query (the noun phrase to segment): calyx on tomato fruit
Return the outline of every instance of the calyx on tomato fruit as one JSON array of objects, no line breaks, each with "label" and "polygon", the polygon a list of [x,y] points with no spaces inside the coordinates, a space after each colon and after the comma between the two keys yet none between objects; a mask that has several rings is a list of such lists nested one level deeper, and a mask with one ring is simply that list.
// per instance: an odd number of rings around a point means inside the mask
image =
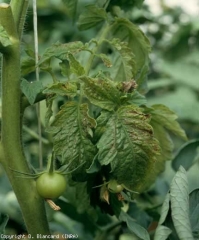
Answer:
[{"label": "calyx on tomato fruit", "polygon": [[122,192],[124,188],[123,185],[116,183],[118,182],[114,179],[111,179],[108,184],[108,190],[113,193],[118,193]]},{"label": "calyx on tomato fruit", "polygon": [[47,172],[45,172],[41,174],[36,181],[36,187],[39,194],[41,196],[46,199],[52,199],[57,198],[62,195],[66,188],[66,186],[67,186],[65,177],[61,174],[56,172],[51,172],[53,173]]}]

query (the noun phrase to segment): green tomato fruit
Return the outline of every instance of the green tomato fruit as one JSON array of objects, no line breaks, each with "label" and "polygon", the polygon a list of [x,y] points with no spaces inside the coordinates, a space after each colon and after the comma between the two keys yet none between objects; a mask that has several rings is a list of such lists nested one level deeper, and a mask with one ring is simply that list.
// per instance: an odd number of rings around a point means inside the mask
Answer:
[{"label": "green tomato fruit", "polygon": [[109,181],[108,186],[108,190],[113,193],[120,193],[124,188],[122,185],[118,184],[116,180],[114,179],[113,179]]},{"label": "green tomato fruit", "polygon": [[40,195],[41,196],[46,199],[50,199],[57,198],[62,195],[66,188],[66,180],[64,176],[58,173],[54,172],[55,173],[51,173],[45,172],[47,173],[43,173],[36,181],[36,186],[37,190]]}]

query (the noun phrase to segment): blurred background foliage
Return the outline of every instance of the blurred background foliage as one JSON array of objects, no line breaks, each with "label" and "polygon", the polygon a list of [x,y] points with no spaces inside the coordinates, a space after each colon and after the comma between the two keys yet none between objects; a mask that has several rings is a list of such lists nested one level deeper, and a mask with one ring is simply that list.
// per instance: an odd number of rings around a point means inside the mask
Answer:
[{"label": "blurred background foliage", "polygon": [[[166,5],[166,1],[161,1],[161,12],[155,15],[151,12],[149,7],[145,2],[140,9],[140,1],[112,0],[110,5],[115,11],[123,13],[134,23],[141,27],[141,28],[150,40],[152,47],[150,70],[148,78],[148,94],[147,92],[148,105],[157,104],[163,104],[167,106],[178,115],[180,123],[185,130],[190,141],[199,138],[199,22],[196,16],[188,15],[180,6],[172,8]],[[97,211],[98,219],[96,223],[96,213],[93,208],[88,208],[87,213],[78,200],[82,198],[81,192],[84,187],[83,185],[76,194],[71,187],[61,199],[57,203],[61,206],[62,210],[55,213],[46,205],[51,228],[54,233],[74,233],[79,235],[79,239],[111,239],[127,240],[139,239],[131,234],[128,229],[114,218]],[[58,41],[62,43],[80,40],[86,42],[95,37],[98,31],[98,27],[93,28],[85,31],[79,31],[75,23],[79,14],[83,9],[85,5],[96,2],[93,0],[82,0],[78,2],[77,12],[71,17],[71,13],[61,0],[40,0],[38,3],[38,22],[39,52],[42,54],[47,47]],[[168,162],[165,171],[159,177],[156,182],[147,193],[140,195],[138,204],[132,203],[129,207],[128,212],[139,224],[148,229],[152,235],[159,217],[160,207],[164,199],[175,171],[172,167],[171,162]],[[18,204],[3,170],[0,165],[0,213],[10,215],[6,229],[7,234],[19,234],[25,232]],[[27,109],[25,113],[23,138],[26,156],[33,166],[38,167],[38,152],[37,119],[35,107],[34,106]],[[32,9],[30,5],[24,32],[22,49],[22,53],[25,57],[25,49],[33,49],[34,44],[33,33],[33,18]],[[198,174],[199,167],[197,163],[198,157],[197,147],[194,147],[195,154],[191,160],[188,172],[190,191],[199,187]],[[43,131],[43,150],[44,160],[51,151],[51,145],[49,142],[49,136]],[[172,135],[175,145],[174,157],[178,155],[179,149],[185,143],[173,136]],[[46,73],[40,73],[41,80],[45,82],[52,82],[51,76]],[[46,110],[45,102],[41,102],[41,118],[43,125]],[[61,77],[58,63],[55,60],[54,67],[57,78]],[[35,73],[31,73],[25,78],[30,81],[35,80]],[[61,98],[56,107],[62,104]],[[98,1],[102,6],[104,1]],[[188,161],[185,157],[183,161]],[[4,215],[0,215],[1,220]]]}]

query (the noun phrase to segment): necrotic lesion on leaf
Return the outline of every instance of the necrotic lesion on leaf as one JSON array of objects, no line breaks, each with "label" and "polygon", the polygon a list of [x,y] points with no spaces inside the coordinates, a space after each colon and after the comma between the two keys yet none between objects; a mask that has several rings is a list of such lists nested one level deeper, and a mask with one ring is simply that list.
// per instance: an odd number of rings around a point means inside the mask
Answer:
[{"label": "necrotic lesion on leaf", "polygon": [[72,162],[69,167],[69,170],[72,170],[82,164],[84,164],[74,172],[77,178],[84,179],[86,170],[89,167],[96,153],[96,149],[91,140],[92,130],[96,125],[95,120],[88,115],[88,108],[87,104],[79,104],[76,102],[68,102],[63,105],[61,109],[57,114],[54,121],[48,129],[48,133],[52,133],[53,137],[54,146],[54,150],[57,155],[62,157],[62,163],[65,164]]},{"label": "necrotic lesion on leaf", "polygon": [[124,184],[126,188],[132,190],[141,191],[148,184],[150,177],[155,170],[154,169],[156,156],[160,153],[159,142],[153,137],[153,130],[149,123],[151,117],[147,114],[142,113],[140,109],[134,106],[130,105],[128,106],[124,106],[118,109],[107,122],[106,128],[99,141],[97,145],[99,150],[98,155],[98,160],[102,165],[106,165],[110,164],[111,168],[111,173],[116,180],[117,178],[118,184]]}]

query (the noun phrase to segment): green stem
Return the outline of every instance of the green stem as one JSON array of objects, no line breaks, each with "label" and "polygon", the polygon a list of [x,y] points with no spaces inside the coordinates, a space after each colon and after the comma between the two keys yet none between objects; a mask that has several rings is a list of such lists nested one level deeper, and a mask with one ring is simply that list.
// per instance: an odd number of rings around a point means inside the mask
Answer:
[{"label": "green stem", "polygon": [[93,61],[95,57],[95,52],[96,54],[99,49],[106,36],[107,36],[110,30],[110,25],[108,24],[104,24],[106,25],[102,28],[102,32],[98,35],[100,36],[98,40],[98,42],[95,48],[93,49],[91,54],[87,62],[85,70],[85,75],[88,75],[93,63]]},{"label": "green stem", "polygon": [[11,0],[11,7],[13,14],[14,21],[17,28],[17,30],[19,38],[21,38],[26,15],[29,2],[29,0]]},{"label": "green stem", "polygon": [[[0,4],[0,23],[4,28],[9,36],[12,45],[8,47],[8,51],[2,51],[3,55],[2,64],[2,117],[1,130],[2,134],[1,145],[3,156],[1,161],[4,167],[20,205],[28,233],[30,234],[36,239],[38,233],[43,234],[49,234],[49,230],[45,212],[44,209],[44,202],[41,197],[37,193],[34,180],[32,179],[17,178],[11,169],[17,170],[17,171],[29,173],[30,172],[24,155],[21,140],[21,133],[22,129],[21,125],[22,113],[21,109],[20,72],[20,42],[17,28],[15,27],[16,15],[14,20],[10,5],[6,4]],[[12,2],[18,2],[20,6],[22,1],[14,1]]]}]

